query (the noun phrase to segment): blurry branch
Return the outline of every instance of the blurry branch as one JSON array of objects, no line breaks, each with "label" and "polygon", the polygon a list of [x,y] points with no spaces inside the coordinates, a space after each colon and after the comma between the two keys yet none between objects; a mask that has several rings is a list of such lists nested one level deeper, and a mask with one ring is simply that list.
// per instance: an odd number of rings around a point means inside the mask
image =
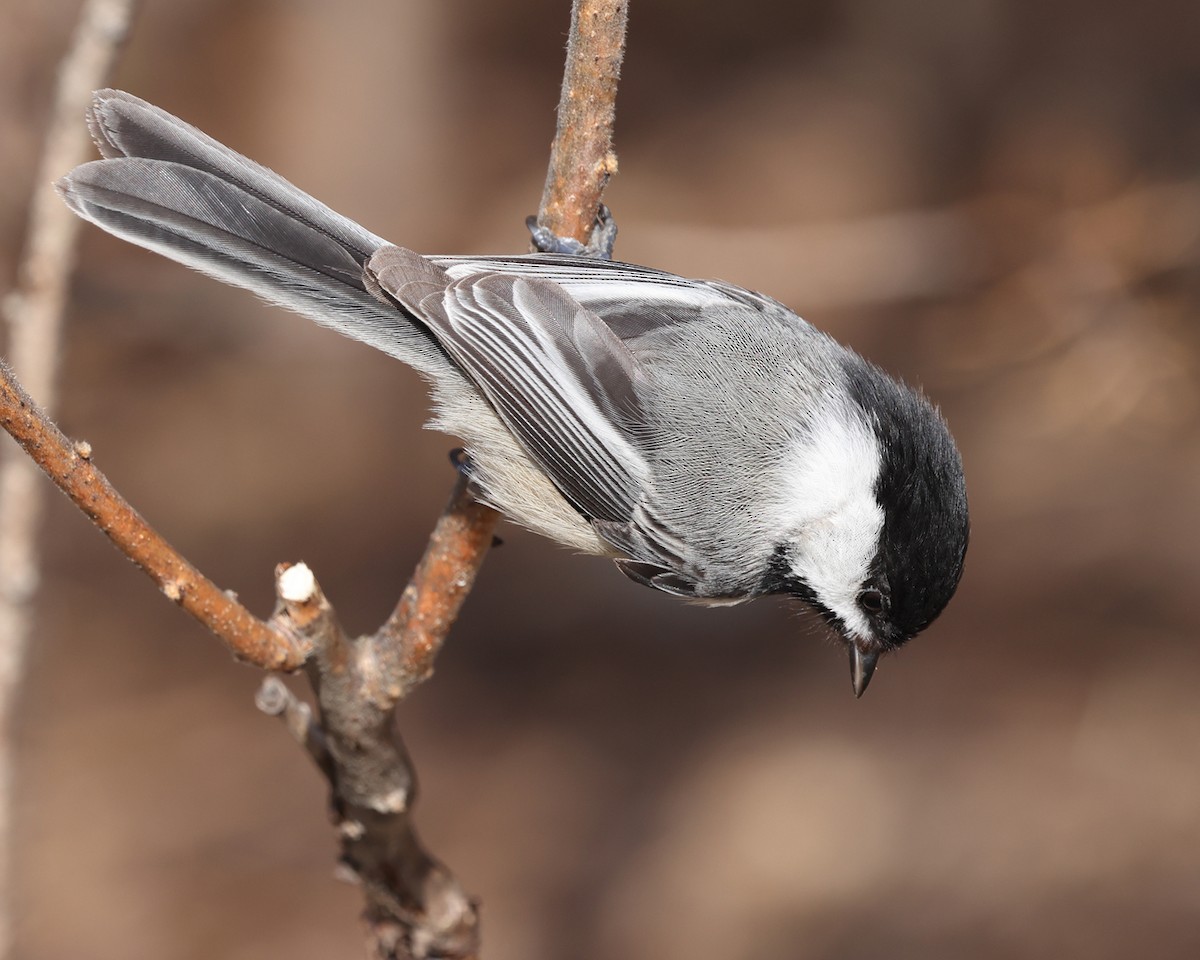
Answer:
[{"label": "blurry branch", "polygon": [[[317,716],[274,677],[264,682],[256,700],[262,711],[280,717],[327,778],[341,847],[342,875],[362,885],[374,954],[382,960],[432,957],[465,960],[479,955],[478,909],[447,869],[421,847],[411,820],[417,782],[406,749],[394,725],[395,704],[432,673],[433,663],[491,545],[499,514],[473,500],[467,480],[461,476],[416,571],[389,620],[372,636],[347,638],[311,572],[304,564],[281,565],[276,572],[277,610],[268,624],[258,619],[186,561],[124,500],[92,463],[90,446],[67,439],[32,401],[5,364],[0,364],[0,423],[73,502],[172,599],[224,641],[239,659],[266,669],[305,670],[317,698]],[[598,216],[601,192],[615,167],[611,146],[616,84],[623,51],[627,0],[577,0],[574,7],[556,139],[538,221],[558,235],[586,242]],[[49,255],[37,248],[32,286],[58,313],[69,273],[70,252],[52,247]],[[86,77],[70,122],[79,132],[88,90],[102,84],[102,77]],[[57,157],[47,181],[85,157]],[[53,212],[73,226],[57,228],[73,236],[74,218],[60,205]],[[105,35],[113,41],[122,32],[111,28]],[[49,375],[36,381],[48,392]]]},{"label": "blurry branch", "polygon": [[1109,279],[1127,287],[1147,282],[1162,274],[1184,267],[1194,267],[1200,259],[1200,178],[1141,185],[1128,189],[1105,201],[1069,210],[1062,216],[1059,238],[1062,246],[1081,258],[1103,261],[1119,271]]},{"label": "blurry branch", "polygon": [[627,213],[621,222],[640,249],[659,252],[686,251],[688,275],[724,277],[757,289],[796,290],[806,315],[825,309],[880,305],[966,296],[1011,278],[1022,270],[1063,256],[1115,266],[1117,271],[1095,280],[1132,285],[1196,262],[1200,247],[1200,179],[1132,185],[1108,199],[1067,208],[1047,208],[1019,194],[986,195],[963,203],[823,221],[739,226],[637,220]]},{"label": "blurry branch", "polygon": [[[125,40],[136,4],[133,0],[89,0],[84,5],[70,47],[59,68],[57,88],[43,151],[37,168],[27,237],[17,276],[17,289],[5,299],[4,312],[8,325],[7,355],[32,389],[50,407],[53,403],[63,308],[74,262],[76,241],[81,223],[50,190],[50,183],[87,158],[91,143],[82,120],[92,90],[105,85]],[[43,490],[33,464],[7,443],[0,454],[0,957],[11,954],[12,932],[10,881],[11,794],[12,774],[11,729],[22,676],[29,631],[29,606],[38,581],[37,530],[41,514]]]},{"label": "blurry branch", "polygon": [[803,311],[810,318],[815,310],[852,306],[884,304],[957,295],[984,279],[992,266],[985,240],[971,210],[965,206],[904,211],[824,222],[789,223],[766,226],[742,226],[623,221],[626,230],[646,250],[687,251],[687,274],[734,279],[754,289],[793,289],[802,297]]},{"label": "blurry branch", "polygon": [[1031,257],[987,288],[977,307],[994,315],[1019,318],[998,326],[1009,334],[987,339],[985,348],[966,351],[957,363],[978,391],[1018,375],[1023,392],[1037,382],[1038,428],[1044,434],[1093,434],[1116,428],[1134,431],[1188,429],[1200,395],[1200,386],[1185,340],[1193,327],[1190,291],[1200,270],[1200,178],[1186,180],[1135,184],[1105,199],[1056,212],[1026,234],[1038,237]]}]

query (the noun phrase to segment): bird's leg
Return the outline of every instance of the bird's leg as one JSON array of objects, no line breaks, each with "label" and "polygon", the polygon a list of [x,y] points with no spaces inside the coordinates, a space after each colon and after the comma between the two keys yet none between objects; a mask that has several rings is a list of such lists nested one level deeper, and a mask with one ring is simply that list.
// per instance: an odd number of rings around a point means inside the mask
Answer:
[{"label": "bird's leg", "polygon": [[598,209],[596,221],[589,240],[586,245],[572,238],[559,236],[546,227],[539,225],[535,216],[531,216],[526,219],[526,225],[530,232],[533,243],[538,252],[611,260],[618,230],[615,221],[606,205],[601,204]]},{"label": "bird's leg", "polygon": [[456,447],[449,452],[449,457],[451,464],[457,472],[468,480],[472,480],[472,462],[470,456],[464,447]]},{"label": "bird's leg", "polygon": [[[463,448],[459,447],[451,450],[449,456],[450,461],[455,470],[468,481],[468,489],[474,498],[480,499],[480,491],[475,482],[472,474],[473,466],[469,453]],[[498,536],[492,535],[492,546],[496,548],[504,545],[504,540]]]}]

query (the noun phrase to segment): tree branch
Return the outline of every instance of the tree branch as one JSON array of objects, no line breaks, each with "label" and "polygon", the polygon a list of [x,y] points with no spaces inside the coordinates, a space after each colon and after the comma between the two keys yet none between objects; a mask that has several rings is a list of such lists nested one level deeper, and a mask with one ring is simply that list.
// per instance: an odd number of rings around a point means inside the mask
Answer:
[{"label": "tree branch", "polygon": [[309,652],[290,638],[274,631],[204,576],[143,519],[91,462],[91,447],[84,442],[72,443],[29,398],[6,364],[0,363],[0,423],[53,482],[97,525],[121,551],[155,581],[162,593],[221,638],[239,659],[267,669],[294,670],[302,665]]},{"label": "tree branch", "polygon": [[379,701],[403,699],[410,690],[432,674],[433,662],[475,579],[492,542],[498,514],[472,498],[467,477],[460,476],[449,501],[430,538],[426,550],[396,608],[377,635],[377,654],[387,665],[385,672],[396,679],[396,686],[378,695]]},{"label": "tree branch", "polygon": [[557,128],[537,223],[560,237],[570,237],[587,244],[597,218],[602,192],[617,168],[617,159],[612,147],[616,92],[624,50],[629,0],[574,0],[566,61],[557,118]]}]

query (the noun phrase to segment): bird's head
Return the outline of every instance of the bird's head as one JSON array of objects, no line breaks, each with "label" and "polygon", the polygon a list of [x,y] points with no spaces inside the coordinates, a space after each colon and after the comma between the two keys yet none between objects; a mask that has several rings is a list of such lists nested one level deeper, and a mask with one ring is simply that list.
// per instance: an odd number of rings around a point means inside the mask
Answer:
[{"label": "bird's head", "polygon": [[954,594],[962,572],[969,530],[965,485],[960,455],[941,415],[921,396],[857,357],[847,364],[848,394],[822,406],[793,450],[785,493],[792,511],[783,538],[777,543],[767,578],[772,592],[794,594],[813,608],[836,630],[848,648],[855,695],[864,693],[880,656],[903,645],[937,617]]}]

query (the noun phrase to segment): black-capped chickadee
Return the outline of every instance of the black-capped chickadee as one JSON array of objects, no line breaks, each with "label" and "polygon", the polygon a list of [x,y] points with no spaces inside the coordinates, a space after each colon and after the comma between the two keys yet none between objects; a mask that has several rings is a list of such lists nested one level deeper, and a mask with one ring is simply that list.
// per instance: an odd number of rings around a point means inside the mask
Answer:
[{"label": "black-capped chickadee", "polygon": [[773,299],[723,282],[691,280],[642,267],[585,257],[537,254],[506,257],[423,256],[390,244],[186,123],[126,92],[97,92],[87,120],[104,159],[80,166],[57,185],[73,211],[118,236],[278,303],[401,359],[431,383],[434,427],[463,439],[477,496],[516,522],[571,548],[612,558],[627,577],[658,590],[708,604],[736,603],[765,594],[791,594],[815,608],[843,636],[850,653],[854,691],[862,695],[880,654],[902,645],[939,615],[958,586],[968,539],[968,513],[961,459],[943,420],[928,402]]}]

